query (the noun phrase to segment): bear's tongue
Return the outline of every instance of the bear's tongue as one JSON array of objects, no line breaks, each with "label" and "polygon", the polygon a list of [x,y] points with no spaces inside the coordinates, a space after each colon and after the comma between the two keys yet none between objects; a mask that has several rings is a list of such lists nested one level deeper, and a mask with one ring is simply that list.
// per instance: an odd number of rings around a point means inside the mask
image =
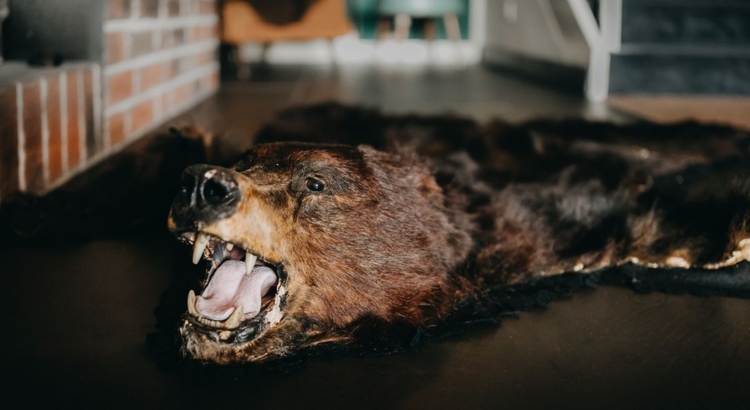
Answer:
[{"label": "bear's tongue", "polygon": [[267,293],[276,282],[277,278],[273,270],[266,266],[256,265],[251,272],[247,275],[244,262],[236,260],[227,260],[220,265],[213,275],[208,285],[196,300],[195,307],[198,314],[211,320],[224,321],[233,313],[236,307],[242,305],[244,310],[244,318],[250,318],[256,316],[260,311],[263,296]]}]

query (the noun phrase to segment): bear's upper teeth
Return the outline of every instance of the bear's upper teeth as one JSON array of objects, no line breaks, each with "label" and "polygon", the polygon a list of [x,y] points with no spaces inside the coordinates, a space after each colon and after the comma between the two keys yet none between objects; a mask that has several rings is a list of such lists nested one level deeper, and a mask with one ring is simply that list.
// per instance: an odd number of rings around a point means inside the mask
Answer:
[{"label": "bear's upper teeth", "polygon": [[233,249],[234,245],[235,244],[229,243],[227,243],[226,246],[227,251],[231,251]]},{"label": "bear's upper teeth", "polygon": [[209,242],[209,237],[204,233],[198,233],[195,240],[192,258],[192,263],[196,264],[200,261],[203,255],[205,249]]},{"label": "bear's upper teeth", "polygon": [[257,258],[258,257],[248,251],[246,254],[246,259],[245,264],[246,274],[250,274],[252,271],[256,262]]}]

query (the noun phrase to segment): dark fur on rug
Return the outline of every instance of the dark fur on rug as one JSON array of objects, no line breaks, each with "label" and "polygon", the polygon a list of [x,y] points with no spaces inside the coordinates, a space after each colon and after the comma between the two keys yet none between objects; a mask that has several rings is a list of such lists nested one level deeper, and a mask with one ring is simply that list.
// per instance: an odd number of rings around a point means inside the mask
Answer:
[{"label": "dark fur on rug", "polygon": [[[366,144],[385,151],[413,151],[429,159],[440,183],[468,194],[467,210],[483,219],[484,243],[478,265],[492,269],[494,278],[523,271],[532,274],[551,274],[564,271],[590,271],[627,262],[654,268],[687,267],[719,268],[742,261],[750,256],[750,138],[749,134],[735,128],[689,122],[670,125],[643,123],[628,125],[578,120],[540,120],[514,125],[497,120],[486,124],[449,116],[386,116],[375,110],[332,104],[286,110],[259,133],[256,142],[297,141]],[[482,262],[482,258],[491,258],[495,262]]]},{"label": "dark fur on rug", "polygon": [[[278,186],[284,185],[276,170],[297,162],[301,152],[315,152],[322,157],[347,149],[329,145],[302,145],[298,142],[370,146],[388,153],[380,158],[397,169],[377,176],[383,182],[410,176],[434,175],[435,183],[423,185],[425,190],[445,195],[440,207],[471,240],[471,249],[450,272],[451,287],[442,301],[451,305],[439,324],[427,326],[365,314],[339,328],[324,328],[322,343],[302,337],[276,344],[290,350],[306,346],[338,353],[339,348],[363,347],[359,344],[334,342],[340,340],[363,342],[377,344],[377,351],[399,350],[424,340],[462,331],[471,323],[501,320],[504,316],[546,305],[577,290],[604,285],[626,286],[638,292],[750,297],[750,173],[750,139],[746,131],[691,122],[670,125],[593,123],[580,120],[538,121],[514,125],[498,121],[481,124],[466,118],[447,116],[386,115],[371,109],[333,104],[288,109],[260,131],[255,141],[257,149],[240,156],[231,170],[260,181],[273,175]],[[377,207],[357,215],[360,229],[339,229],[336,236],[358,239],[379,230]],[[341,168],[344,174],[367,174],[367,164]],[[304,310],[287,314],[314,328]],[[356,276],[377,284],[379,275],[367,271]],[[387,259],[391,254],[365,251],[357,255]],[[175,306],[184,302],[185,287],[175,292]],[[382,192],[385,202],[402,191],[393,189]],[[168,336],[182,309],[163,328]],[[237,222],[235,238],[251,229]],[[309,293],[325,288],[321,276]],[[395,306],[404,306],[406,298],[393,296]],[[316,275],[334,274],[330,270],[317,269]],[[403,207],[389,215],[400,216],[406,212]],[[283,211],[285,202],[278,199],[276,209]],[[331,312],[351,312],[351,309],[331,308]],[[342,286],[340,293],[350,294],[351,287]],[[402,223],[406,228],[418,216]],[[218,358],[221,363],[241,361]],[[396,282],[402,277],[384,275]],[[360,189],[377,192],[363,184]],[[243,210],[251,214],[254,205]]]},{"label": "dark fur on rug", "polygon": [[[466,209],[483,219],[484,245],[477,258],[477,275],[495,281],[518,283],[485,300],[494,300],[485,316],[545,305],[560,295],[600,284],[623,286],[642,292],[750,297],[750,264],[741,260],[750,259],[750,188],[750,136],[746,131],[721,125],[684,122],[668,125],[647,123],[621,124],[575,120],[536,120],[515,125],[498,120],[485,124],[454,116],[384,115],[376,110],[332,104],[287,109],[259,133],[256,142],[287,141],[329,142],[349,144],[367,144],[386,151],[413,150],[431,159],[440,181],[466,193],[470,199]],[[559,272],[590,272],[589,277],[573,274],[545,277]],[[531,276],[541,277],[531,285],[523,283]]]}]

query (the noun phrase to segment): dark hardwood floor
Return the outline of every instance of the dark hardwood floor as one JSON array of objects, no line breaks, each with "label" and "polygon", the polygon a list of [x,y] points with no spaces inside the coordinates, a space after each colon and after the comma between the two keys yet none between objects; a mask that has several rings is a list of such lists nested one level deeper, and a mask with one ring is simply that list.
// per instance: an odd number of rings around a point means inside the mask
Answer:
[{"label": "dark hardwood floor", "polygon": [[[166,213],[153,204],[172,195],[169,181],[161,181],[128,211],[152,212],[136,228],[110,235],[76,235],[76,224],[66,225],[41,241],[11,239],[0,248],[5,291],[0,303],[6,318],[0,345],[5,353],[2,392],[29,407],[48,408],[69,405],[79,408],[189,408],[504,409],[750,409],[750,300],[717,297],[701,298],[687,295],[639,294],[624,288],[604,287],[578,292],[545,308],[522,313],[499,324],[475,325],[463,332],[398,354],[314,358],[262,368],[219,368],[179,365],[169,360],[175,353],[157,332],[158,318],[183,310],[188,291],[177,286],[192,274],[189,249],[177,243],[165,232]],[[333,100],[376,107],[388,112],[457,113],[484,121],[496,117],[514,121],[543,117],[577,117],[630,122],[633,118],[601,105],[587,104],[581,95],[551,89],[475,66],[462,71],[357,67],[332,69],[288,67],[284,69],[256,68],[249,83],[226,78],[218,94],[158,130],[156,136],[171,126],[198,125],[216,134],[226,158],[250,146],[255,132],[280,109],[294,105]],[[91,182],[115,172],[104,164],[65,186],[71,196]],[[148,138],[123,150],[120,156],[136,155],[149,144]],[[132,170],[149,164],[132,162]]]}]

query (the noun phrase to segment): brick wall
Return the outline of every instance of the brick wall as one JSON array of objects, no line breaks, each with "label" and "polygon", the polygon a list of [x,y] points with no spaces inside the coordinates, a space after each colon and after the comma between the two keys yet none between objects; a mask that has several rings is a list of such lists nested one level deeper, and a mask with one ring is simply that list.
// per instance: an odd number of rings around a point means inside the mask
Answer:
[{"label": "brick wall", "polygon": [[11,62],[0,65],[0,202],[15,192],[43,193],[59,185],[77,173],[103,159],[204,99],[218,88],[219,80],[218,48],[219,24],[217,0],[105,0],[101,19],[102,60],[83,63],[68,63],[52,68],[31,68],[22,62]]},{"label": "brick wall", "polygon": [[116,147],[137,138],[163,122],[193,105],[215,91],[219,82],[219,68],[217,58],[219,22],[215,0],[109,0],[104,24],[105,50],[103,58],[104,136],[103,140],[105,147]]},{"label": "brick wall", "polygon": [[55,69],[29,69],[22,63],[4,63],[3,70],[19,72],[18,76],[5,76],[6,81],[0,84],[0,183],[0,200],[14,192],[43,192],[63,181],[66,177],[81,170],[103,152],[100,128],[100,116],[101,104],[99,93],[101,81],[99,64],[67,64]]}]

